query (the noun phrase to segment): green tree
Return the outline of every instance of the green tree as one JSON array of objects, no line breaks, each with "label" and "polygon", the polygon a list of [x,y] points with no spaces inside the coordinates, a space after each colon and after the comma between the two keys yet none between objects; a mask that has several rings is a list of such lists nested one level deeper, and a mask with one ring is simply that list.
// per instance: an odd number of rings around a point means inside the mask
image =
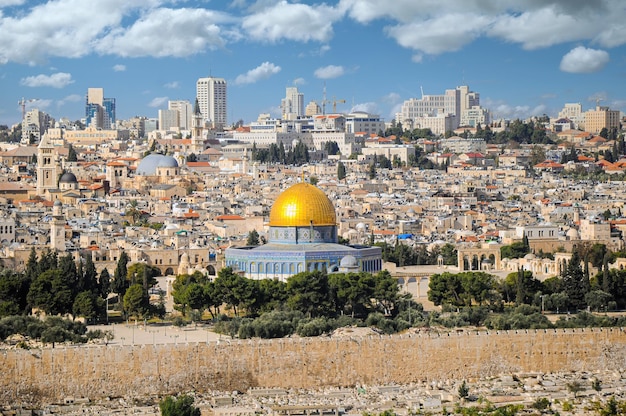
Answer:
[{"label": "green tree", "polygon": [[569,302],[568,306],[579,310],[585,306],[585,298],[586,292],[584,286],[584,274],[581,265],[581,261],[577,251],[574,251],[570,260],[567,266],[562,273],[563,291],[567,295]]},{"label": "green tree", "polygon": [[107,269],[103,268],[100,274],[99,281],[100,296],[104,299],[106,299],[111,291],[111,282],[110,275]]},{"label": "green tree", "polygon": [[104,313],[104,300],[90,291],[83,291],[78,294],[74,300],[72,308],[72,312],[75,318],[79,316],[85,318],[89,322],[93,322]]},{"label": "green tree", "polygon": [[369,179],[375,179],[377,175],[376,165],[373,163],[369,165],[369,171],[368,173]]},{"label": "green tree", "polygon": [[340,160],[337,165],[337,177],[338,181],[341,181],[346,178],[346,168],[344,164]]},{"label": "green tree", "polygon": [[580,381],[575,380],[566,384],[567,389],[572,393],[573,393],[575,398],[576,398],[578,393],[584,390],[584,388]]},{"label": "green tree", "polygon": [[69,144],[68,149],[68,162],[76,162],[77,160],[77,154],[74,148],[71,144]]},{"label": "green tree", "polygon": [[194,401],[193,397],[186,395],[182,395],[175,398],[169,396],[162,400],[159,404],[160,411],[162,416],[201,416],[201,410],[193,405]]},{"label": "green tree", "polygon": [[232,308],[235,315],[238,316],[238,307],[245,303],[249,303],[250,297],[252,294],[250,292],[250,287],[246,278],[234,272],[234,270],[230,267],[222,268],[218,273],[218,277],[214,280],[215,288],[221,299],[228,307]]},{"label": "green tree", "polygon": [[66,314],[72,311],[73,298],[72,289],[62,274],[60,270],[55,268],[44,272],[37,277],[31,284],[27,297],[28,303],[34,307],[44,311],[49,315]]},{"label": "green tree", "polygon": [[129,261],[129,257],[125,251],[121,251],[119,259],[118,259],[111,287],[112,292],[118,294],[121,300],[122,299],[128,287],[127,278],[127,266]]},{"label": "green tree", "polygon": [[428,299],[437,306],[447,304],[457,306],[463,306],[464,302],[462,298],[463,290],[461,278],[458,274],[453,274],[445,271],[444,273],[431,276],[429,283]]},{"label": "green tree", "polygon": [[0,317],[14,315],[18,315],[26,312],[28,303],[26,299],[30,285],[26,278],[25,274],[17,272],[11,269],[0,269]]},{"label": "green tree", "polygon": [[292,310],[300,311],[309,317],[327,316],[332,309],[329,294],[329,286],[328,277],[325,272],[316,270],[317,271],[299,273],[288,278],[286,290],[288,295],[287,304]]},{"label": "green tree", "polygon": [[602,311],[607,309],[609,303],[613,298],[611,294],[600,290],[594,290],[585,294],[585,302],[592,311]]},{"label": "green tree", "polygon": [[259,235],[257,231],[255,230],[251,230],[248,234],[246,245],[251,246],[257,246],[260,244]]},{"label": "green tree", "polygon": [[126,292],[123,298],[124,309],[126,313],[130,315],[134,315],[138,317],[142,317],[147,316],[149,309],[149,300],[145,293],[141,284],[136,283],[130,286]]},{"label": "green tree", "polygon": [[469,395],[469,387],[466,382],[467,381],[463,380],[462,384],[459,386],[458,391],[459,398],[464,399],[468,397]]}]

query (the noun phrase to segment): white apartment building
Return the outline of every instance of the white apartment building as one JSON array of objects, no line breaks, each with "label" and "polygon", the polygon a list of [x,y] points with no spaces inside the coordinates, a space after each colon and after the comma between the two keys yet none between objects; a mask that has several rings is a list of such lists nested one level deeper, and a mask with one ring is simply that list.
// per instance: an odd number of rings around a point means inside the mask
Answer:
[{"label": "white apartment building", "polygon": [[52,127],[54,124],[54,119],[48,114],[37,109],[32,109],[26,113],[22,122],[22,135],[21,144],[28,144],[32,135],[34,141],[39,142],[43,134],[47,131],[48,127]]},{"label": "white apartment building", "polygon": [[582,105],[579,103],[566,103],[563,108],[558,114],[558,118],[567,118],[571,120],[577,119],[583,112],[582,109]]},{"label": "white apartment building", "polygon": [[413,98],[404,102],[400,112],[396,114],[396,121],[401,122],[404,127],[412,129],[419,128],[429,128],[436,134],[441,134],[455,129],[462,125],[475,126],[479,123],[484,126],[492,121],[489,111],[480,107],[479,93],[470,91],[468,86],[460,86],[455,89],[447,89],[443,95],[424,95],[419,99]]},{"label": "white apartment building", "polygon": [[363,112],[357,112],[346,115],[345,120],[345,131],[348,133],[364,133],[368,135],[373,134],[377,134],[382,131],[385,132],[385,124],[383,120],[381,120],[379,116]]},{"label": "white apartment building", "polygon": [[203,118],[212,128],[221,129],[227,125],[227,87],[226,80],[222,78],[210,77],[199,78],[196,85],[198,102]]},{"label": "white apartment building", "polygon": [[159,110],[158,112],[159,126],[159,130],[166,131],[171,131],[172,129],[179,130],[179,112],[176,110],[167,109],[169,110]]},{"label": "white apartment building", "polygon": [[476,127],[480,124],[483,127],[491,123],[491,116],[489,110],[486,109],[479,106],[473,106],[470,108],[465,110],[461,112],[460,126],[465,126]]},{"label": "white apartment building", "polygon": [[298,91],[297,87],[286,87],[286,93],[285,98],[281,100],[282,120],[293,120],[304,115],[304,94]]},{"label": "white apartment building", "polygon": [[455,115],[442,113],[431,116],[418,117],[412,120],[410,125],[403,122],[403,127],[414,129],[418,128],[423,129],[430,129],[434,134],[443,135],[447,132],[455,129],[458,125],[458,120]]},{"label": "white apartment building", "polygon": [[174,110],[178,112],[178,127],[182,130],[191,130],[193,121],[193,107],[191,103],[187,100],[174,100],[168,102],[168,110]]}]

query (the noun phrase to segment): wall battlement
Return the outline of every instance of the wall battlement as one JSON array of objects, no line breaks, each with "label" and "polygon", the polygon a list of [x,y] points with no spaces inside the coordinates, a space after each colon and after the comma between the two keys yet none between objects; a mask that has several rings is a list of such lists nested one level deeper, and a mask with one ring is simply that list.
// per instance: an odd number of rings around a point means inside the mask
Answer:
[{"label": "wall battlement", "polygon": [[423,381],[479,378],[522,372],[602,371],[626,368],[626,328],[581,328],[543,330],[422,332],[413,334],[349,337],[290,338],[271,340],[232,340],[206,343],[88,346],[60,346],[56,348],[0,350],[0,367],[3,375],[0,379],[0,403],[34,403],[58,401],[67,396],[95,399],[111,396],[143,397],[158,394],[163,395],[187,391],[234,390],[245,391],[253,387],[297,388],[344,387],[358,384],[369,385],[404,384]]}]

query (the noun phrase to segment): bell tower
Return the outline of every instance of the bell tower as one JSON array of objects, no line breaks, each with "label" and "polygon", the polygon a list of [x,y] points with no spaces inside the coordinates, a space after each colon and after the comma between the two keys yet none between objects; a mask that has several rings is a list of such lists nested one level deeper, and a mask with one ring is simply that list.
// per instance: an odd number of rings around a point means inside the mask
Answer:
[{"label": "bell tower", "polygon": [[56,189],[59,175],[59,167],[57,163],[54,146],[49,139],[47,133],[43,135],[43,136],[38,146],[37,163],[37,195],[42,196],[44,195],[46,191]]}]

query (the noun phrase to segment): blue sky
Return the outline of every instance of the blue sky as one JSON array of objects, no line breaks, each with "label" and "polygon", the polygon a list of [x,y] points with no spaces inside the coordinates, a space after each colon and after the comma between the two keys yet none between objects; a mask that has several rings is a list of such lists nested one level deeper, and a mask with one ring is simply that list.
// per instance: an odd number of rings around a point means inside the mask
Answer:
[{"label": "blue sky", "polygon": [[167,107],[167,100],[182,99],[195,100],[195,81],[210,74],[228,81],[228,120],[254,121],[261,112],[277,115],[287,86],[297,85],[305,95],[305,102],[321,100],[325,83],[327,98],[347,101],[337,105],[337,111],[367,110],[391,121],[401,102],[424,94],[442,94],[446,89],[465,84],[480,94],[482,105],[490,108],[496,117],[517,118],[545,114],[555,116],[566,102],[580,102],[585,110],[594,107],[597,99],[612,108],[626,111],[626,2],[619,0],[330,0],[326,2],[274,0],[245,1],[191,0],[56,0],[46,1],[0,0],[0,124],[12,125],[22,118],[18,99],[35,99],[26,106],[42,109],[56,118],[67,117],[73,120],[83,117],[87,87],[103,87],[106,97],[116,97],[118,119],[141,115],[156,118],[158,109]]}]

